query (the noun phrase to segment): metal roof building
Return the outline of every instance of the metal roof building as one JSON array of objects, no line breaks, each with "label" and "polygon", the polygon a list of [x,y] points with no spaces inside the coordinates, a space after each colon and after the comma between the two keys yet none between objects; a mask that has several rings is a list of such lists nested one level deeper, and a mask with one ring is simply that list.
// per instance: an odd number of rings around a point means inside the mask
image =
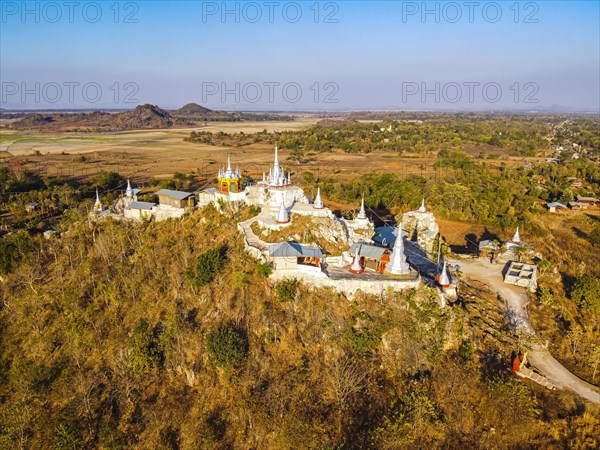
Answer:
[{"label": "metal roof building", "polygon": [[269,245],[269,257],[311,257],[322,258],[323,254],[320,248],[315,246],[305,246],[297,243],[289,242],[284,242],[282,243]]}]

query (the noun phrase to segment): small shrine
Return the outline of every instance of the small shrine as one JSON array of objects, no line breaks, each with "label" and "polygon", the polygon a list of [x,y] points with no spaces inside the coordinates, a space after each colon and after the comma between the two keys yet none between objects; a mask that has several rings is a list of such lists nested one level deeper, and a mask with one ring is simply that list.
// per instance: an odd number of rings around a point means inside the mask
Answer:
[{"label": "small shrine", "polygon": [[227,193],[236,193],[241,192],[242,188],[241,181],[242,178],[239,169],[233,170],[231,166],[230,156],[228,156],[227,167],[226,169],[224,168],[219,169],[217,177],[219,189],[220,192]]}]

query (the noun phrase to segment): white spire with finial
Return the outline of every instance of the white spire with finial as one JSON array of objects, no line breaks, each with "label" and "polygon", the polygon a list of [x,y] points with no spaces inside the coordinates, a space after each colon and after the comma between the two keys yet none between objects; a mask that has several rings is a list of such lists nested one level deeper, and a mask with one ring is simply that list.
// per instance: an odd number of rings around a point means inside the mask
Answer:
[{"label": "white spire with finial", "polygon": [[291,171],[288,171],[287,183],[290,185],[291,185]]},{"label": "white spire with finial", "polygon": [[132,198],[133,196],[133,190],[129,178],[127,181],[127,186],[125,194],[127,198]]},{"label": "white spire with finial", "polygon": [[364,194],[361,201],[361,207],[359,212],[357,216],[357,218],[362,220],[367,219],[364,200]]},{"label": "white spire with finial", "polygon": [[521,240],[519,232],[519,227],[517,226],[515,233],[512,238],[511,242],[512,242],[516,244],[520,244],[521,242]]},{"label": "white spire with finial", "polygon": [[426,211],[425,203],[424,202],[424,197],[422,200],[422,203],[419,209],[418,208],[418,212],[423,213],[427,212]]},{"label": "white spire with finial", "polygon": [[277,144],[275,150],[274,163],[274,167],[279,167],[278,152],[278,147]]},{"label": "white spire with finial", "polygon": [[402,232],[402,223],[397,229],[397,235],[392,254],[390,258],[390,263],[386,266],[385,271],[395,275],[406,275],[410,273],[410,268],[405,254],[404,247]]},{"label": "white spire with finial", "polygon": [[263,170],[263,174],[262,183],[265,184],[266,184],[266,175],[264,171]]},{"label": "white spire with finial", "polygon": [[439,282],[440,286],[444,287],[445,288],[450,286],[450,280],[447,271],[447,264],[445,260],[444,262],[442,270],[442,271],[440,275]]},{"label": "white spire with finial", "polygon": [[317,195],[316,196],[313,204],[313,208],[318,209],[323,209],[324,207],[320,192],[320,186],[317,191]]},{"label": "white spire with finial", "polygon": [[281,224],[288,223],[290,220],[289,214],[285,206],[285,202],[283,196],[282,196],[279,210],[278,211],[276,217],[276,222]]}]

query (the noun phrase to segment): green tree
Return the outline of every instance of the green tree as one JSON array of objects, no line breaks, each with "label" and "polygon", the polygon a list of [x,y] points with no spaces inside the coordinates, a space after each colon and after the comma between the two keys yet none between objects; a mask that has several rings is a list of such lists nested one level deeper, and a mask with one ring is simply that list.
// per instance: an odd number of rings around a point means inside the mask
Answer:
[{"label": "green tree", "polygon": [[211,360],[215,365],[225,368],[231,367],[238,368],[242,366],[246,359],[248,351],[248,343],[244,334],[229,324],[222,324],[206,335],[206,341],[208,353]]},{"label": "green tree", "polygon": [[276,285],[276,288],[275,288],[278,300],[281,302],[292,301],[295,299],[297,290],[297,280],[284,280]]},{"label": "green tree", "polygon": [[83,447],[83,443],[76,428],[71,425],[65,424],[59,424],[55,429],[55,434],[54,438],[55,442],[55,448],[58,450],[75,450],[79,449]]},{"label": "green tree", "polygon": [[130,351],[128,361],[128,368],[131,374],[135,376],[139,376],[147,373],[157,366],[158,355],[156,342],[148,323],[144,319],[140,318],[129,343]]},{"label": "green tree", "polygon": [[114,189],[125,184],[125,179],[121,175],[115,172],[109,171],[100,171],[96,177],[94,182],[94,186],[99,188],[106,189]]},{"label": "green tree", "polygon": [[196,287],[201,287],[212,282],[219,269],[224,265],[225,259],[220,250],[220,249],[214,247],[207,250],[198,256],[193,266],[187,269],[186,274],[191,283]]},{"label": "green tree", "polygon": [[590,276],[586,276],[579,279],[575,282],[571,291],[571,298],[581,310],[587,311],[595,313],[600,313],[600,279]]},{"label": "green tree", "polygon": [[600,246],[600,225],[598,225],[589,233],[588,238],[591,243],[596,246]]}]

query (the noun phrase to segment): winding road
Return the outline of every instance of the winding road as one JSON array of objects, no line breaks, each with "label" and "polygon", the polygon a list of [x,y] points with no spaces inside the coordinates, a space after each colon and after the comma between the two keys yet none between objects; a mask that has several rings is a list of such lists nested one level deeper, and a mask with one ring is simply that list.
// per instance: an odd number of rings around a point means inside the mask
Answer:
[{"label": "winding road", "polygon": [[520,335],[532,340],[531,348],[528,352],[528,360],[533,366],[557,387],[570,390],[589,401],[600,405],[600,389],[582,380],[570,372],[552,356],[547,347],[539,342],[534,329],[528,316],[527,307],[529,300],[525,289],[504,283],[502,276],[502,264],[491,264],[488,260],[475,259],[473,260],[464,260],[448,261],[460,265],[460,270],[468,277],[488,285],[506,302],[507,315],[510,326]]}]

